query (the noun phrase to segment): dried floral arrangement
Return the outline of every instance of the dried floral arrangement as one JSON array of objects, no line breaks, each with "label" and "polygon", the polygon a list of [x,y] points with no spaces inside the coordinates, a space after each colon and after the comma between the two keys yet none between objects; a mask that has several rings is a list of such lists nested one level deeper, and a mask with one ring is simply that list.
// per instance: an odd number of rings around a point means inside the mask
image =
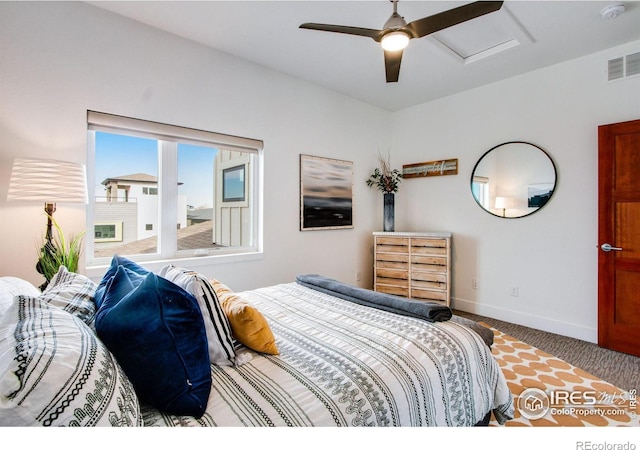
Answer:
[{"label": "dried floral arrangement", "polygon": [[402,178],[402,173],[396,169],[391,169],[390,161],[390,157],[388,154],[386,158],[379,154],[378,159],[380,167],[375,168],[373,172],[367,180],[366,182],[369,187],[376,186],[378,190],[384,193],[396,193],[399,188],[399,184]]}]

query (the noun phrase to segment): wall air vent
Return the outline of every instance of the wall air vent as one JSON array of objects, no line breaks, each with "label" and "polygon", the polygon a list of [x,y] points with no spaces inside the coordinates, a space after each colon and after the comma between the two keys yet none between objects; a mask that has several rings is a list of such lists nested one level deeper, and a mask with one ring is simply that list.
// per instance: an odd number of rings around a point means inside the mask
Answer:
[{"label": "wall air vent", "polygon": [[618,58],[612,59],[608,61],[608,81],[611,81],[623,78],[624,76],[624,60],[623,56]]},{"label": "wall air vent", "polygon": [[626,56],[626,63],[625,68],[626,76],[636,75],[640,74],[640,52],[635,53]]},{"label": "wall air vent", "polygon": [[640,52],[639,52],[608,60],[608,69],[607,71],[608,81],[612,81],[640,74]]}]

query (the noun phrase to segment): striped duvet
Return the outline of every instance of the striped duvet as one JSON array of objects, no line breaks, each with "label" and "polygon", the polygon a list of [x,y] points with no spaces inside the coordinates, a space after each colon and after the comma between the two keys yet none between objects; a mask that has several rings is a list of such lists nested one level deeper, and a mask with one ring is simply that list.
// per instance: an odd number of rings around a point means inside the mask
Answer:
[{"label": "striped duvet", "polygon": [[265,315],[275,336],[280,355],[273,356],[254,353],[249,361],[237,367],[211,365],[213,384],[206,413],[200,418],[170,416],[143,405],[142,414],[145,426],[449,426],[473,426],[492,411],[499,424],[513,417],[513,399],[501,371],[487,346],[475,332],[453,321],[432,323],[363,306],[322,293],[295,283],[289,283],[238,293],[241,297],[255,306]]}]

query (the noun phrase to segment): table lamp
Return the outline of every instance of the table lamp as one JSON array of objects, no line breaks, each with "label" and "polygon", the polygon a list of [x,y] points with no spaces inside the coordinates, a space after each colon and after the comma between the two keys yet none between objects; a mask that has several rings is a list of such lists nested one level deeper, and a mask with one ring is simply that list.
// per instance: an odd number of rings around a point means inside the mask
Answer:
[{"label": "table lamp", "polygon": [[14,158],[7,197],[7,201],[37,201],[44,202],[44,210],[47,214],[46,245],[52,246],[52,220],[53,214],[56,210],[56,203],[87,203],[86,173],[84,165],[76,163],[56,160],[44,159]]},{"label": "table lamp", "polygon": [[506,209],[511,207],[513,203],[512,199],[508,197],[496,197],[495,202],[495,208],[498,209],[502,209],[502,217],[506,217]]}]

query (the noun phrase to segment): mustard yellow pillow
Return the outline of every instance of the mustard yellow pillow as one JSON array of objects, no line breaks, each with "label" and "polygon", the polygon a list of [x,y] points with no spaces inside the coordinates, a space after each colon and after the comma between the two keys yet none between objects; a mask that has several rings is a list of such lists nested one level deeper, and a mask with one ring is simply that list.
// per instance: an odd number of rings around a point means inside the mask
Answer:
[{"label": "mustard yellow pillow", "polygon": [[210,283],[219,299],[226,294],[231,294],[234,292],[224,284],[218,280],[216,279],[209,279]]},{"label": "mustard yellow pillow", "polygon": [[214,279],[211,283],[218,297],[223,310],[229,320],[233,336],[243,344],[249,348],[258,352],[274,355],[280,354],[275,343],[275,338],[265,318],[260,311],[233,293],[229,288],[219,281]]}]

